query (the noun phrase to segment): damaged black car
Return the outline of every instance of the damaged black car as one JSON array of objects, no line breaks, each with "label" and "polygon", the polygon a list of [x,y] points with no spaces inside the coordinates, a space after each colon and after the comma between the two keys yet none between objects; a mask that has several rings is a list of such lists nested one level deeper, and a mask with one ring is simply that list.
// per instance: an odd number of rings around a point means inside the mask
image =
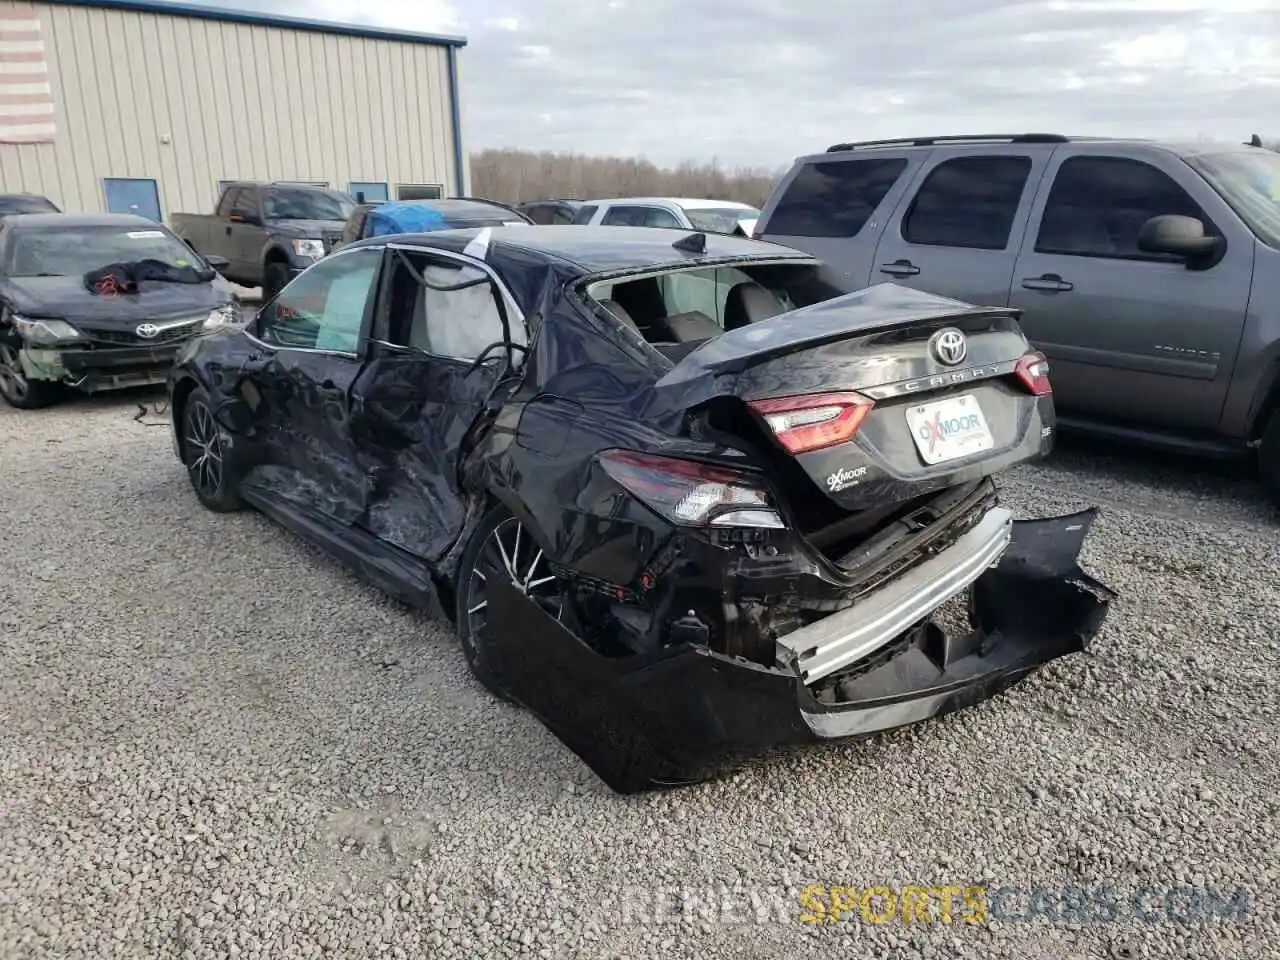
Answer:
[{"label": "damaged black car", "polygon": [[242,331],[218,331],[185,347],[170,385],[175,444],[198,499],[217,512],[250,505],[325,548],[398,598],[452,617],[471,671],[495,695],[524,705],[618,792],[699,781],[768,748],[865,735],[931,718],[992,697],[1046,663],[1086,648],[1101,626],[1113,594],[1077,564],[1094,512],[1019,522],[998,501],[992,475],[1045,453],[1053,443],[1054,413],[1047,363],[1024,339],[1015,310],[967,305],[887,283],[848,294],[824,281],[820,261],[789,248],[740,238],[661,229],[534,226],[517,231],[455,230],[372,239],[348,246],[302,273]]},{"label": "damaged black car", "polygon": [[227,261],[198,255],[159,223],[133,215],[50,214],[16,214],[0,218],[0,395],[12,408],[31,409],[50,405],[74,390],[86,393],[166,383],[179,347],[192,337],[211,328],[239,324],[239,310],[229,285],[216,273]]}]

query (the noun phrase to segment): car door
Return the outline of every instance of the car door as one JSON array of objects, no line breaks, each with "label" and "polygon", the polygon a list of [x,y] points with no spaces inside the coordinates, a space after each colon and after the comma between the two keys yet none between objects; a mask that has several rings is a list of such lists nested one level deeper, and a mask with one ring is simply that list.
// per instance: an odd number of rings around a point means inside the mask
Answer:
[{"label": "car door", "polygon": [[249,185],[241,191],[236,201],[236,207],[243,219],[230,224],[232,235],[234,256],[239,262],[240,275],[258,282],[262,279],[263,214],[258,189]]},{"label": "car door", "polygon": [[1005,306],[1008,299],[1014,264],[1039,179],[1042,175],[1053,147],[1021,144],[966,147],[964,153],[936,149],[920,167],[912,190],[908,190],[889,219],[877,245],[869,282],[892,282],[981,305]]},{"label": "car door", "polygon": [[[1181,429],[1213,429],[1226,399],[1245,320],[1254,258],[1254,239],[1189,167],[1174,155],[1153,149],[1141,156],[1122,156],[1103,145],[1078,144],[1066,147],[1055,157],[1031,217],[1029,230],[1016,265],[1011,303],[1023,311],[1023,327],[1030,340],[1049,357],[1056,402],[1062,413]],[[1139,251],[1138,232],[1150,216],[1176,214],[1201,218],[1208,233],[1226,237],[1226,255],[1209,269],[1189,269],[1182,259]]]},{"label": "car door", "polygon": [[368,361],[352,391],[358,410],[355,435],[359,459],[370,480],[361,524],[374,536],[429,562],[438,559],[452,546],[461,531],[467,510],[460,484],[459,467],[467,439],[506,364],[505,329],[511,329],[512,343],[526,343],[524,321],[514,301],[484,264],[469,257],[392,244]]},{"label": "car door", "polygon": [[251,368],[241,372],[267,409],[262,419],[265,459],[246,479],[247,484],[340,524],[355,524],[365,504],[365,483],[352,433],[352,388],[363,366],[375,288],[385,250],[379,246],[339,251],[300,274],[260,311],[247,332],[260,350]]}]

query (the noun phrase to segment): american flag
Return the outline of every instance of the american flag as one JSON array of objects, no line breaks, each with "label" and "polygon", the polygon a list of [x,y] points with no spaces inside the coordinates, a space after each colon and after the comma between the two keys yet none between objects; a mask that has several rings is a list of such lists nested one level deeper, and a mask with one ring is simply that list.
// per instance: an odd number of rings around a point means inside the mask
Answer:
[{"label": "american flag", "polygon": [[5,11],[0,14],[0,143],[35,143],[52,141],[56,133],[54,100],[40,21],[33,12]]}]

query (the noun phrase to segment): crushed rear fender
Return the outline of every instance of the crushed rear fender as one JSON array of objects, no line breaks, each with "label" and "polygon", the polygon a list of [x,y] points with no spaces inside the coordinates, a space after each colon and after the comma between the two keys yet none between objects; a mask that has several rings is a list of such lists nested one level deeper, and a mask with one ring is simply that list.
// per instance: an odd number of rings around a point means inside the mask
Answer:
[{"label": "crushed rear fender", "polygon": [[1011,542],[997,564],[975,582],[970,595],[971,630],[950,634],[933,621],[907,631],[893,653],[825,684],[820,699],[791,666],[766,667],[690,645],[672,646],[648,655],[604,658],[508,583],[492,583],[489,609],[496,652],[503,658],[512,694],[616,792],[704,780],[747,756],[778,747],[867,735],[935,717],[987,700],[1053,660],[1084,650],[1100,630],[1115,593],[1079,568],[1079,554],[1096,513],[1093,509],[1064,517],[1014,522]]}]

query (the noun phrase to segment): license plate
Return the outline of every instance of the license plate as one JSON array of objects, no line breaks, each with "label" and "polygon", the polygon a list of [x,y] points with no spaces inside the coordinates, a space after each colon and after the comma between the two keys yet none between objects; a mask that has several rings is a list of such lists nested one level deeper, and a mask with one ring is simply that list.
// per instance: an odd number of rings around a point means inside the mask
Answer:
[{"label": "license plate", "polygon": [[962,395],[931,403],[913,406],[906,410],[907,422],[918,451],[925,463],[931,465],[958,459],[992,449],[994,440],[978,402],[972,395]]}]

